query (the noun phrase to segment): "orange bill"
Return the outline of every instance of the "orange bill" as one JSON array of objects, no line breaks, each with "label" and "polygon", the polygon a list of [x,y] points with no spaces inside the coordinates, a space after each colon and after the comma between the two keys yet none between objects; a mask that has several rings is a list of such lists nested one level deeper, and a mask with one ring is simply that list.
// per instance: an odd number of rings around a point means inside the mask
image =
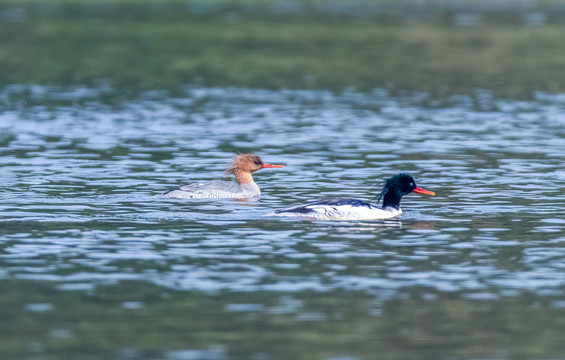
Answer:
[{"label": "orange bill", "polygon": [[261,167],[262,168],[281,168],[285,166],[283,165],[275,165],[264,163],[263,163]]},{"label": "orange bill", "polygon": [[418,193],[430,195],[434,196],[435,194],[435,192],[429,191],[424,189],[417,186],[416,187],[413,191],[416,193]]}]

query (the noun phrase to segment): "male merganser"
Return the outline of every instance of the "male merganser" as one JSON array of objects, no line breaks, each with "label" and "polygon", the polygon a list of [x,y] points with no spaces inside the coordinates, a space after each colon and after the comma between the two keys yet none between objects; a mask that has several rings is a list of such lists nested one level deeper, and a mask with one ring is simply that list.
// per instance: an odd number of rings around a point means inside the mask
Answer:
[{"label": "male merganser", "polygon": [[275,215],[286,216],[293,216],[311,219],[328,220],[359,220],[384,219],[398,216],[403,212],[400,208],[400,202],[403,196],[412,192],[431,195],[436,195],[431,191],[425,190],[417,186],[413,178],[407,174],[401,173],[387,180],[382,191],[379,196],[377,201],[383,198],[382,207],[375,206],[367,202],[355,199],[342,198],[323,200],[317,201],[294,207],[275,211]]},{"label": "male merganser", "polygon": [[168,191],[162,194],[163,197],[182,199],[207,198],[249,198],[259,196],[261,192],[258,186],[253,180],[251,173],[263,168],[281,168],[285,166],[281,165],[272,165],[263,162],[260,156],[253,154],[240,154],[234,158],[234,162],[225,172],[224,176],[235,175],[237,182],[219,180],[215,180],[183,186]]}]

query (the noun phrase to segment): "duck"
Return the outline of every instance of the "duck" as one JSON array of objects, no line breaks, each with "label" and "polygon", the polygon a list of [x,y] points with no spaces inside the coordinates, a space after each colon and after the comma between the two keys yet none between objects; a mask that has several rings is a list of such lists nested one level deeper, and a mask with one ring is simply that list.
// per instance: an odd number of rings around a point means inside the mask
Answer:
[{"label": "duck", "polygon": [[382,199],[382,206],[375,205],[368,202],[356,199],[346,198],[340,198],[326,199],[275,211],[274,215],[279,216],[288,216],[308,219],[313,220],[363,220],[386,219],[400,216],[402,212],[400,205],[402,197],[413,192],[416,193],[434,196],[435,192],[424,189],[416,185],[414,178],[410,175],[405,173],[400,173],[384,181],[386,182],[378,197],[377,202]]},{"label": "duck", "polygon": [[257,197],[261,195],[260,189],[253,179],[252,173],[263,168],[281,168],[285,165],[273,165],[264,162],[259,155],[249,153],[237,155],[234,159],[230,167],[225,171],[224,176],[234,175],[236,181],[215,180],[186,185],[168,190],[161,195],[162,197],[180,199],[228,198],[243,199]]}]

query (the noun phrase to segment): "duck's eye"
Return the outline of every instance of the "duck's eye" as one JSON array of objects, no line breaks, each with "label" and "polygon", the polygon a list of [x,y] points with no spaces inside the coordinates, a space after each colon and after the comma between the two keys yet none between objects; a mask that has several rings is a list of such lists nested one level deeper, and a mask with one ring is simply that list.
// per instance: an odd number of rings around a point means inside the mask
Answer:
[{"label": "duck's eye", "polygon": [[261,165],[263,164],[259,161],[258,161],[253,162],[257,165]]},{"label": "duck's eye", "polygon": [[415,184],[411,182],[410,184],[410,188],[411,186],[412,188],[415,187]]}]

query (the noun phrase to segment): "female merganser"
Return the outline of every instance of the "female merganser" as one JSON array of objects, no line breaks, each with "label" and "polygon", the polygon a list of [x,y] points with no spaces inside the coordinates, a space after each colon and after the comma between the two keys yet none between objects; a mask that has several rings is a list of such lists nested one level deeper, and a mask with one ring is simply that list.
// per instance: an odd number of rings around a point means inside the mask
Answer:
[{"label": "female merganser", "polygon": [[217,180],[210,181],[188,185],[167,191],[162,196],[170,198],[184,199],[207,198],[249,198],[259,196],[261,192],[258,186],[253,180],[251,173],[263,168],[281,168],[285,166],[281,165],[272,165],[263,162],[259,155],[252,154],[240,154],[234,158],[234,162],[225,172],[224,176],[235,175],[237,182]]},{"label": "female merganser", "polygon": [[341,198],[336,199],[322,200],[290,208],[275,211],[275,215],[301,217],[310,219],[329,220],[359,220],[384,219],[398,216],[403,212],[400,208],[400,202],[403,196],[412,192],[431,195],[436,195],[431,191],[425,190],[417,186],[414,180],[410,175],[401,173],[387,180],[384,187],[377,200],[383,199],[382,207],[375,206],[367,202],[355,199]]}]

